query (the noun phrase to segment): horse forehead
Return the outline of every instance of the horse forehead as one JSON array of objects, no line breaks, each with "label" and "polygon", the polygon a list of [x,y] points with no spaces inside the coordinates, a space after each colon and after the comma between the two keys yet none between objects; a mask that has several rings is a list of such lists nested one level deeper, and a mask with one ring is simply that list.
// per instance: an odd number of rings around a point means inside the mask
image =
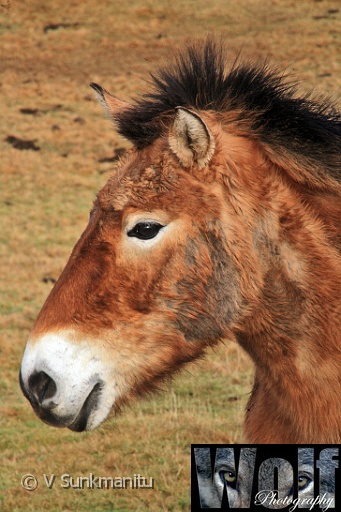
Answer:
[{"label": "horse forehead", "polygon": [[154,202],[156,204],[160,202],[160,194],[155,184],[151,184],[149,185],[143,181],[135,182],[129,179],[125,179],[124,181],[118,184],[109,183],[99,192],[98,199],[100,207],[105,211],[112,211],[123,212],[127,207],[131,206],[134,208],[150,209]]},{"label": "horse forehead", "polygon": [[100,191],[98,195],[98,199],[101,206],[105,209],[121,210],[128,204],[132,202],[140,204],[142,206],[148,202],[160,198],[165,192],[179,181],[179,175],[174,169],[170,169],[169,165],[160,160],[153,162],[137,155],[134,159],[129,159],[114,172],[105,185]]},{"label": "horse forehead", "polygon": [[186,211],[197,214],[204,209],[203,201],[210,211],[217,210],[221,202],[221,190],[219,182],[206,181],[203,177],[197,177],[191,168],[191,172],[182,168],[170,154],[160,148],[154,147],[148,151],[134,152],[128,156],[111,176],[106,184],[98,194],[98,201],[103,210],[109,210],[124,211],[127,207],[140,208],[146,211],[166,208],[170,211],[178,213],[185,207]]}]

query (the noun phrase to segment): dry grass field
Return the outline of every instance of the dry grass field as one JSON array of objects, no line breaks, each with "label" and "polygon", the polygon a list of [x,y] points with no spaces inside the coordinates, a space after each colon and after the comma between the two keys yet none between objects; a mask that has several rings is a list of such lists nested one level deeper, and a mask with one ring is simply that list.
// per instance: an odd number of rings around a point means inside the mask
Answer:
[{"label": "dry grass field", "polygon": [[[88,86],[91,81],[100,83],[116,95],[128,100],[145,88],[148,72],[166,60],[174,47],[181,47],[187,39],[214,33],[226,42],[232,61],[240,50],[243,59],[267,60],[297,77],[303,90],[314,90],[317,95],[328,94],[338,102],[341,80],[341,6],[339,0],[175,0],[168,2],[161,0],[114,0],[110,2],[85,0],[55,1],[31,0],[0,0],[0,84],[1,112],[0,135],[0,345],[0,511],[57,511],[180,511],[190,509],[190,443],[243,442],[242,423],[245,405],[252,382],[252,366],[246,355],[231,341],[211,352],[206,359],[190,366],[160,395],[131,405],[120,417],[110,419],[95,432],[79,434],[48,427],[38,420],[19,390],[18,371],[28,333],[44,300],[64,266],[71,250],[87,223],[88,214],[97,191],[105,183],[118,155],[128,144],[115,134]],[[61,474],[86,477],[91,473],[103,477],[143,476],[154,479],[154,489],[66,489],[61,486]],[[33,473],[38,479],[38,489],[30,492],[21,487],[21,476]],[[44,481],[43,475],[57,475],[53,488],[49,489]]]}]

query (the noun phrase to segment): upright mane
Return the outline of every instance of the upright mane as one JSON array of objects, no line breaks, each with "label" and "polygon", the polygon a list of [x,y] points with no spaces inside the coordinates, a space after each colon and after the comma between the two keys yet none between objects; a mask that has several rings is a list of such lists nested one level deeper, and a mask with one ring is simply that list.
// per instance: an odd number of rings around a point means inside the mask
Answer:
[{"label": "upright mane", "polygon": [[201,110],[211,110],[223,114],[234,110],[237,120],[247,124],[250,135],[258,138],[261,142],[280,154],[290,154],[301,167],[309,169],[308,174],[317,173],[341,182],[341,115],[333,105],[324,101],[318,102],[308,97],[298,97],[296,84],[289,83],[283,75],[275,71],[270,70],[267,64],[257,65],[235,63],[227,71],[223,48],[209,39],[204,45],[190,45],[185,52],[177,55],[174,64],[161,69],[152,76],[151,91],[145,94],[130,107],[118,113],[116,117],[118,131],[139,149],[146,147],[162,134],[167,115],[179,106]]}]

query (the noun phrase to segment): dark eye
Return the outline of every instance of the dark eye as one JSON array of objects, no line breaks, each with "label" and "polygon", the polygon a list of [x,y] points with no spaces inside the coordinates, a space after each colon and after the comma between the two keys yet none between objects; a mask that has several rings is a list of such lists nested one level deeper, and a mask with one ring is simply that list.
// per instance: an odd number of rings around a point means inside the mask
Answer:
[{"label": "dark eye", "polygon": [[148,240],[154,238],[164,226],[158,223],[154,222],[138,222],[130,231],[126,232],[129,237],[135,237],[142,240]]}]

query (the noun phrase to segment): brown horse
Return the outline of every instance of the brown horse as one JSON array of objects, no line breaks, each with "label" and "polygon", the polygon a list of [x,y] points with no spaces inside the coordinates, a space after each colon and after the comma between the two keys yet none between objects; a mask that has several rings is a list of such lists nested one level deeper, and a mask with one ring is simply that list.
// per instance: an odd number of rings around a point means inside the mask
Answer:
[{"label": "brown horse", "polygon": [[252,357],[256,368],[254,387],[247,408],[246,437],[252,443],[341,443],[341,174],[340,170],[341,118],[334,107],[298,97],[294,88],[265,66],[235,65],[226,72],[222,49],[210,40],[199,46],[190,46],[173,64],[154,75],[152,90],[132,105],[118,100],[96,84],[92,85],[122,134],[134,144],[98,195],[85,230],[36,321],[23,358],[20,378],[22,389],[40,418],[48,424],[78,431],[95,429],[107,416],[113,406],[116,411],[131,398],[151,390],[185,364],[203,354],[206,347],[233,336]]}]

